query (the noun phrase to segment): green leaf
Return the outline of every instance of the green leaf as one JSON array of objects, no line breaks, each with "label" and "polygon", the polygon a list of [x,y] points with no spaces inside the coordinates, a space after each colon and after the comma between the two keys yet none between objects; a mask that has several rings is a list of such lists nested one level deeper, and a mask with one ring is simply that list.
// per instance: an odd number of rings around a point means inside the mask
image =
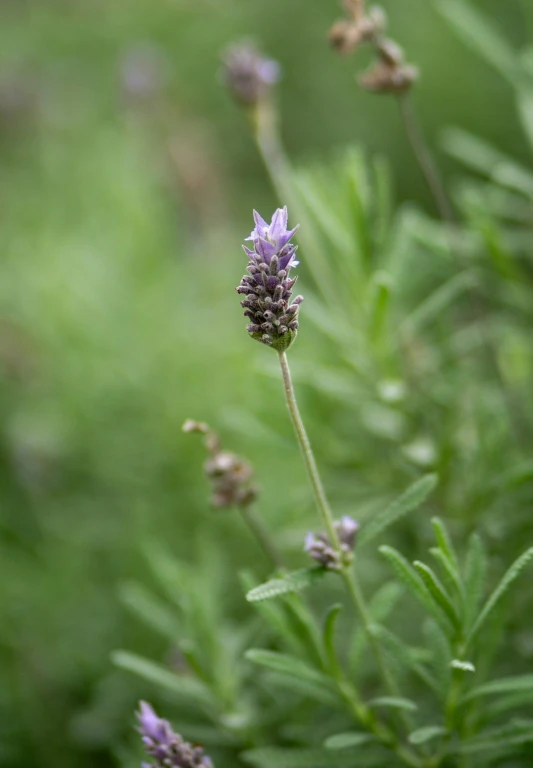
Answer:
[{"label": "green leaf", "polygon": [[178,639],[181,628],[180,624],[176,617],[152,592],[136,582],[126,582],[119,586],[119,596],[122,603],[148,626],[158,632],[164,637],[174,642]]},{"label": "green leaf", "polygon": [[409,337],[441,316],[445,309],[454,302],[459,296],[477,286],[479,280],[471,270],[465,270],[443,283],[417,306],[401,323],[400,332]]},{"label": "green leaf", "polygon": [[[358,764],[352,752],[348,753],[338,752],[333,758],[331,750],[325,749],[286,749],[271,747],[264,747],[244,752],[240,757],[247,763],[257,768],[353,768]],[[367,768],[371,768],[378,765],[383,766],[383,752],[380,755],[366,756],[363,765]]]},{"label": "green leaf", "polygon": [[483,696],[506,693],[516,693],[524,691],[533,691],[533,675],[520,675],[522,676],[503,678],[494,680],[476,687],[469,691],[461,700],[466,701]]},{"label": "green leaf", "polygon": [[465,606],[466,624],[470,628],[475,620],[484,591],[487,566],[487,559],[485,549],[481,538],[475,533],[470,536],[467,553],[464,574],[464,584]]},{"label": "green leaf", "polygon": [[502,186],[511,189],[529,197],[533,197],[533,174],[511,158],[500,152],[488,143],[469,133],[460,129],[452,128],[444,132],[442,142],[445,151],[464,165],[490,179]]},{"label": "green leaf", "polygon": [[327,570],[320,566],[316,566],[295,571],[280,578],[273,579],[252,589],[247,593],[246,598],[249,602],[257,602],[273,598],[282,595],[301,591],[310,586],[323,576]]},{"label": "green leaf", "polygon": [[436,517],[432,519],[432,524],[438,547],[443,553],[449,561],[456,573],[459,571],[459,566],[457,556],[447,530],[443,522],[438,518]]},{"label": "green leaf", "polygon": [[501,76],[508,80],[513,87],[520,81],[521,71],[518,60],[512,47],[489,20],[477,9],[470,3],[459,0],[436,0],[436,6],[440,13],[451,25],[460,39],[476,53],[497,70]]},{"label": "green leaf", "polygon": [[409,699],[401,697],[378,697],[367,702],[369,707],[382,707],[400,709],[408,711],[416,711],[418,708],[416,703]]},{"label": "green leaf", "polygon": [[527,550],[513,563],[504,576],[497,587],[489,598],[474,624],[467,639],[467,645],[475,638],[481,628],[510,587],[533,558],[533,546]]},{"label": "green leaf", "polygon": [[154,684],[171,692],[176,699],[187,705],[195,705],[205,709],[212,708],[215,702],[211,693],[207,687],[197,679],[183,675],[179,675],[152,661],[136,654],[125,651],[114,651],[111,657],[114,664],[120,668],[129,671]]},{"label": "green leaf", "polygon": [[324,748],[332,750],[340,750],[352,747],[359,746],[375,739],[374,735],[367,733],[354,731],[339,733],[328,737],[324,743]]},{"label": "green leaf", "polygon": [[519,112],[523,128],[532,149],[533,149],[533,88],[521,88],[517,95]]},{"label": "green leaf", "polygon": [[515,747],[529,742],[533,742],[533,721],[519,721],[517,720],[501,727],[487,730],[469,739],[462,741],[459,745],[457,751],[463,754],[472,754],[484,751],[490,751],[499,754],[505,753],[511,750]]},{"label": "green leaf", "polygon": [[431,653],[432,664],[437,681],[441,698],[444,699],[448,692],[451,675],[451,662],[453,658],[449,640],[440,623],[429,619],[425,623],[423,628],[425,639],[425,644]]},{"label": "green leaf", "polygon": [[432,598],[449,620],[454,628],[459,632],[461,628],[461,622],[457,611],[444,587],[432,569],[425,564],[419,561],[415,561],[414,565]]},{"label": "green leaf", "polygon": [[295,657],[277,652],[259,649],[250,649],[245,654],[245,658],[258,665],[283,674],[287,676],[301,679],[322,686],[331,691],[336,691],[336,687],[334,681],[329,677],[306,664],[306,663]]},{"label": "green leaf", "polygon": [[411,744],[416,745],[423,744],[437,737],[446,735],[448,733],[447,729],[441,726],[424,726],[414,731],[409,735],[408,740]]},{"label": "green leaf", "polygon": [[428,670],[418,660],[415,655],[415,650],[410,648],[407,644],[391,631],[381,625],[376,625],[374,631],[386,653],[393,661],[411,671],[419,677],[428,687],[439,693],[439,687],[437,682]]},{"label": "green leaf", "polygon": [[340,669],[335,646],[335,632],[338,618],[343,608],[342,604],[334,604],[329,610],[325,620],[323,634],[323,645],[330,669],[332,673]]},{"label": "green leaf", "polygon": [[305,699],[309,699],[327,707],[329,710],[338,709],[344,711],[346,706],[345,701],[341,699],[338,692],[326,687],[320,683],[296,677],[289,677],[284,673],[266,670],[263,679],[266,686],[270,688],[274,688]]},{"label": "green leaf", "polygon": [[381,533],[391,525],[399,520],[403,516],[419,507],[436,485],[438,481],[436,474],[428,474],[423,477],[410,486],[403,494],[392,502],[386,509],[372,517],[362,528],[358,540],[358,545],[364,545]]},{"label": "green leaf", "polygon": [[391,547],[384,545],[379,548],[379,552],[387,559],[397,576],[407,588],[413,596],[435,619],[441,623],[444,621],[442,612],[431,598],[422,580],[408,562],[398,551]]},{"label": "green leaf", "polygon": [[[403,587],[394,580],[383,585],[373,596],[369,602],[368,607],[368,612],[374,626],[378,627],[389,615],[403,592]],[[368,642],[367,632],[360,626],[356,631],[353,641],[350,656],[350,660],[351,666],[354,671],[358,669],[362,652],[363,652]]]}]

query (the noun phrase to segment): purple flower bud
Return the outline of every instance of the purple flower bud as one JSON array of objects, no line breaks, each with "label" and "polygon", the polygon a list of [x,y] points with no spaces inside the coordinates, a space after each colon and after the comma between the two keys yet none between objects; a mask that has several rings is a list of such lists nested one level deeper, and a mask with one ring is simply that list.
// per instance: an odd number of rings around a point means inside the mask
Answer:
[{"label": "purple flower bud", "polygon": [[[246,327],[252,337],[280,351],[286,350],[296,337],[298,326],[298,309],[303,299],[300,295],[291,303],[291,292],[296,279],[289,277],[290,270],[298,264],[295,258],[296,246],[290,242],[298,227],[289,230],[287,207],[276,210],[269,225],[256,210],[253,214],[255,227],[247,240],[253,243],[253,249],[244,246],[244,250],[250,261],[246,273],[236,291],[241,294],[247,294],[241,304],[245,310],[245,314],[252,322]],[[260,326],[260,330],[255,330],[255,326]]]},{"label": "purple flower bud", "polygon": [[356,536],[359,526],[357,522],[348,516],[344,516],[341,520],[335,522],[335,527],[339,540],[340,546],[340,550],[336,549],[332,544],[328,537],[323,533],[314,534],[308,533],[305,540],[304,550],[316,561],[326,568],[333,570],[339,570],[351,561],[351,554],[355,546],[356,540]]},{"label": "purple flower bud", "polygon": [[250,43],[245,42],[229,48],[224,56],[222,72],[222,79],[236,100],[248,106],[253,106],[266,96],[273,85],[279,81],[281,74],[281,68],[277,62],[261,56]]},{"label": "purple flower bud", "polygon": [[205,755],[203,749],[184,741],[182,737],[173,731],[169,722],[158,717],[152,707],[145,702],[140,702],[140,710],[137,714],[139,722],[139,729],[147,754],[154,759],[154,763],[142,762],[142,768],[213,768],[210,758]]},{"label": "purple flower bud", "polygon": [[359,524],[349,516],[343,516],[340,521],[336,521],[335,526],[341,545],[349,551],[353,550],[355,546],[357,532],[359,528]]}]

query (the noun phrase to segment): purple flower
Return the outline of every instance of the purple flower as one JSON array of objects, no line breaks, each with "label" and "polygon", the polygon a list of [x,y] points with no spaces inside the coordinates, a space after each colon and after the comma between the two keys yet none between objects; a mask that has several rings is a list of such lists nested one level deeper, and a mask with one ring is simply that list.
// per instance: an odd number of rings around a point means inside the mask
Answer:
[{"label": "purple flower", "polygon": [[303,300],[301,296],[291,299],[293,286],[297,278],[290,278],[290,269],[299,265],[295,258],[296,246],[290,242],[298,227],[288,230],[288,213],[286,207],[275,210],[270,225],[254,210],[255,228],[247,239],[253,243],[253,249],[243,246],[249,260],[247,272],[236,289],[238,293],[246,295],[241,304],[245,310],[244,314],[251,321],[247,328],[250,335],[255,339],[280,351],[287,350],[297,334],[299,306]]},{"label": "purple flower", "polygon": [[137,714],[140,725],[139,729],[147,754],[155,761],[151,763],[142,762],[142,768],[213,768],[210,758],[205,755],[202,747],[196,747],[184,741],[181,736],[173,731],[169,722],[158,717],[152,707],[145,702],[140,702],[140,710]]},{"label": "purple flower", "polygon": [[310,532],[306,535],[304,550],[316,561],[326,568],[333,570],[339,570],[351,561],[351,554],[355,546],[356,540],[356,536],[359,526],[357,522],[348,516],[343,516],[340,521],[335,521],[335,527],[339,541],[340,546],[340,550],[336,549],[332,544],[328,537],[323,533],[314,534]]},{"label": "purple flower", "polygon": [[277,62],[263,57],[259,54],[252,44],[244,42],[228,49],[223,59],[222,78],[234,97],[240,102],[249,105],[254,105],[266,96],[273,85],[280,81],[281,69]]}]

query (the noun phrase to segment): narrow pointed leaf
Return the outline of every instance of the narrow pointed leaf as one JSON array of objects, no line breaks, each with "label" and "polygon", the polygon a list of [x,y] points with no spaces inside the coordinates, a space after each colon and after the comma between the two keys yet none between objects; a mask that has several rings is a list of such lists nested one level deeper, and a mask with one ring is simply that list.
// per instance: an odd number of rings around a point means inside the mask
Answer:
[{"label": "narrow pointed leaf", "polygon": [[125,651],[117,651],[112,654],[112,660],[116,666],[133,673],[154,684],[171,692],[175,698],[190,706],[194,704],[203,708],[209,708],[213,706],[215,700],[207,687],[197,679],[186,675],[179,675],[152,661],[136,654]]},{"label": "narrow pointed leaf", "polygon": [[516,693],[524,691],[531,691],[533,694],[533,675],[522,675],[522,676],[503,678],[491,681],[476,687],[471,690],[461,700],[466,701],[483,696],[487,696],[497,694],[503,694]]},{"label": "narrow pointed leaf", "polygon": [[491,20],[469,2],[462,0],[437,0],[436,7],[443,16],[451,25],[459,38],[476,53],[497,70],[500,74],[514,86],[520,81],[520,69],[517,57],[512,47],[500,33]]},{"label": "narrow pointed leaf", "polygon": [[432,598],[449,620],[453,627],[458,631],[461,629],[461,622],[458,614],[449,596],[444,587],[436,575],[430,567],[419,561],[415,561],[414,565]]},{"label": "narrow pointed leaf", "polygon": [[424,607],[426,611],[442,624],[443,622],[448,623],[443,616],[442,612],[436,605],[434,601],[430,596],[422,580],[416,571],[398,551],[391,547],[385,545],[379,548],[379,552],[386,558],[393,569],[396,575],[407,588],[415,599]]},{"label": "narrow pointed leaf", "polygon": [[246,598],[249,602],[257,602],[273,598],[282,595],[301,591],[310,586],[325,574],[325,568],[319,566],[299,570],[282,577],[271,580],[254,588],[247,593]]},{"label": "narrow pointed leaf", "polygon": [[311,667],[304,662],[297,658],[289,655],[276,652],[259,649],[252,649],[246,652],[245,657],[249,660],[258,665],[283,674],[289,677],[299,678],[324,687],[330,690],[335,690],[335,685],[331,678],[317,670]]},{"label": "narrow pointed leaf", "polygon": [[487,566],[487,558],[484,546],[480,537],[475,532],[470,538],[467,553],[464,574],[464,579],[465,609],[467,626],[470,628],[475,620],[484,591]]},{"label": "narrow pointed leaf", "polygon": [[408,740],[411,744],[416,745],[424,744],[437,737],[447,735],[447,729],[441,726],[424,726],[414,731],[409,735]]},{"label": "narrow pointed leaf", "polygon": [[378,697],[367,702],[368,706],[373,707],[381,707],[399,709],[410,711],[416,711],[418,707],[416,703],[409,699],[401,697]]},{"label": "narrow pointed leaf", "polygon": [[342,604],[334,604],[329,610],[324,624],[323,639],[324,650],[329,664],[329,667],[332,672],[339,669],[339,664],[335,647],[335,632],[338,618],[342,610]]},{"label": "narrow pointed leaf", "polygon": [[467,640],[467,644],[473,640],[505,594],[524,569],[533,559],[533,547],[531,547],[518,558],[510,567],[486,603],[483,609],[475,622]]},{"label": "narrow pointed leaf", "polygon": [[373,735],[368,733],[352,731],[354,732],[349,732],[339,733],[328,737],[324,743],[324,748],[332,750],[339,750],[359,746],[375,739]]},{"label": "narrow pointed leaf", "polygon": [[384,530],[410,512],[418,508],[436,486],[438,479],[435,474],[427,474],[412,485],[399,497],[390,504],[386,509],[372,517],[362,528],[358,540],[358,544],[362,545],[368,542],[384,531]]},{"label": "narrow pointed leaf", "polygon": [[166,606],[151,592],[143,586],[134,582],[126,582],[119,587],[119,596],[123,604],[135,615],[148,626],[169,640],[174,642],[178,639],[181,627],[174,613]]}]

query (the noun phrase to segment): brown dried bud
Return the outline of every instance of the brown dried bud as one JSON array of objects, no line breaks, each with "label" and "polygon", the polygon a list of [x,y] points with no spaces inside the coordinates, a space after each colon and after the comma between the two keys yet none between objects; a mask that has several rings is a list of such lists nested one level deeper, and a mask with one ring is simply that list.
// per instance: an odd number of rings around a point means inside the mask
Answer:
[{"label": "brown dried bud", "polygon": [[373,67],[359,78],[359,84],[368,91],[375,93],[387,93],[400,94],[408,90],[418,78],[418,72],[417,68],[409,65],[395,66],[391,66],[382,61],[380,61]]},{"label": "brown dried bud", "polygon": [[222,450],[218,436],[205,423],[188,420],[183,427],[183,431],[200,433],[205,435],[204,443],[210,455],[204,466],[204,470],[211,483],[212,488],[211,503],[214,508],[221,509],[237,506],[245,507],[251,504],[257,497],[259,492],[257,487],[252,485],[253,471],[252,467],[240,457],[230,452]]}]

